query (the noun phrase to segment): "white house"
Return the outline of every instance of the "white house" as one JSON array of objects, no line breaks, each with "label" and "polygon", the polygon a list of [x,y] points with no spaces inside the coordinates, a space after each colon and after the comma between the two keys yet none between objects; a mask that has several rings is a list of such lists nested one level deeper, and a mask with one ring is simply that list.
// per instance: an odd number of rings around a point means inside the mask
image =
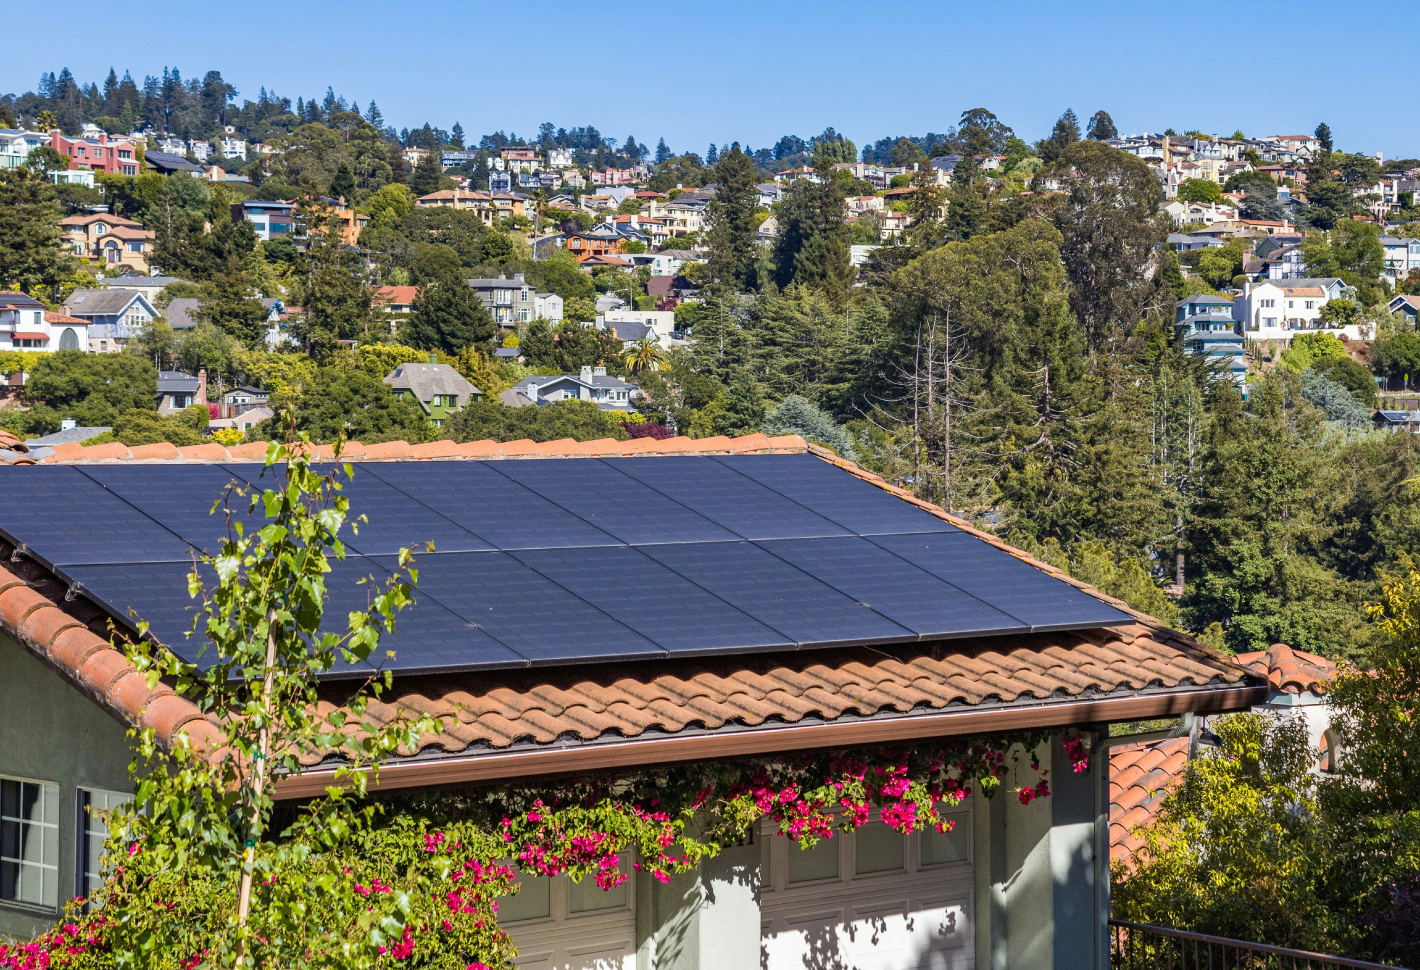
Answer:
[{"label": "white house", "polygon": [[672,332],[676,329],[674,312],[669,310],[662,311],[650,310],[617,309],[607,311],[603,316],[606,326],[617,328],[619,337],[628,332],[625,324],[639,324],[636,339],[648,335],[653,335],[658,343],[668,346]]},{"label": "white house", "polygon": [[524,406],[573,400],[585,401],[597,404],[604,411],[633,411],[632,399],[640,395],[640,390],[633,385],[614,377],[607,376],[605,367],[583,366],[579,375],[537,375],[524,378],[500,395],[501,402],[510,406]]},{"label": "white house", "polygon": [[20,350],[50,352],[61,350],[87,350],[89,321],[62,313],[46,312],[44,304],[25,294],[16,292],[0,292],[0,350]]},{"label": "white house", "polygon": [[25,163],[30,152],[49,143],[49,136],[43,133],[17,129],[0,129],[0,169],[11,169],[20,167]]},{"label": "white house", "polygon": [[247,157],[247,144],[243,138],[227,136],[220,139],[220,145],[223,156],[229,159],[239,159],[245,161]]},{"label": "white house", "polygon": [[572,151],[565,148],[549,148],[547,154],[547,167],[553,169],[565,169],[573,167],[574,160]]},{"label": "white house", "polygon": [[563,319],[564,309],[564,299],[555,293],[535,293],[533,297],[535,317],[556,323]]},{"label": "white house", "polygon": [[187,153],[187,145],[185,141],[178,138],[166,137],[157,142],[158,151],[169,154],[173,154],[186,157]]},{"label": "white house", "polygon": [[1370,339],[1371,325],[1330,326],[1321,319],[1321,310],[1331,300],[1348,295],[1350,289],[1338,278],[1310,279],[1270,280],[1245,284],[1243,293],[1234,299],[1233,319],[1242,325],[1243,335],[1248,339],[1256,341],[1279,340],[1288,343],[1297,332],[1314,332],[1324,330],[1340,337],[1362,340]]},{"label": "white house", "polygon": [[1406,279],[1411,272],[1420,269],[1420,240],[1382,235],[1380,239],[1385,252],[1386,269],[1383,277],[1392,284]]}]

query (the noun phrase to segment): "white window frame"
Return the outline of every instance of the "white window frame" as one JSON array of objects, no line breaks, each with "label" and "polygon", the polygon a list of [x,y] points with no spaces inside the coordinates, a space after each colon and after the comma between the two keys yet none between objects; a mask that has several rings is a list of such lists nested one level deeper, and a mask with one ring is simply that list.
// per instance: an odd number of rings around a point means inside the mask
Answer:
[{"label": "white window frame", "polygon": [[[0,897],[0,903],[27,908],[54,911],[59,908],[59,785],[55,782],[18,776],[0,776],[0,783],[37,786],[40,790],[39,821],[33,821],[4,813],[3,798],[0,796],[0,825],[14,824],[37,829],[41,840],[39,862],[23,860],[23,851],[15,856],[4,855],[4,844],[0,842],[0,864],[15,866],[15,895],[11,897]],[[26,875],[31,879],[39,878],[40,884],[38,903],[21,898],[26,883]],[[52,873],[48,886],[54,892],[51,899],[46,893],[45,872]]]},{"label": "white window frame", "polygon": [[[102,872],[91,872],[88,867],[90,838],[100,838],[100,844],[108,838],[108,824],[103,822],[101,830],[93,827],[94,819],[92,814],[94,810],[111,812],[118,807],[132,801],[132,795],[103,789],[78,786],[76,790],[75,809],[76,807],[74,893],[76,897],[88,898],[96,886],[91,886],[91,881],[98,884],[102,879]],[[96,804],[96,799],[102,799],[103,804]]]}]

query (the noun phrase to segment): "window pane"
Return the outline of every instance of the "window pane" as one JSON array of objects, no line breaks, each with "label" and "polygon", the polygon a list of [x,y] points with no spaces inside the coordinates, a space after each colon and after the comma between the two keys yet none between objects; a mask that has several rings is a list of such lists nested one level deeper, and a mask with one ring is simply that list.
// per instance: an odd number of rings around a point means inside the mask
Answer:
[{"label": "window pane", "polygon": [[855,872],[859,875],[905,869],[905,849],[906,837],[880,821],[873,820],[860,827],[855,834]]},{"label": "window pane", "polygon": [[515,895],[499,897],[497,915],[499,922],[504,923],[550,917],[550,896],[551,878],[542,876],[531,876],[519,873],[518,880],[521,887]]},{"label": "window pane", "polygon": [[971,832],[971,815],[967,813],[943,814],[944,820],[955,822],[955,826],[948,833],[938,833],[934,828],[924,831],[921,838],[921,865],[928,866],[966,861],[970,858]]},{"label": "window pane", "polygon": [[624,908],[627,904],[630,879],[618,886],[608,890],[604,890],[598,886],[594,876],[588,875],[579,882],[572,882],[569,878],[569,912],[574,914],[612,909]]},{"label": "window pane", "polygon": [[833,839],[822,839],[811,849],[801,849],[796,842],[791,842],[788,848],[788,883],[792,884],[837,878],[839,874],[838,843]]}]

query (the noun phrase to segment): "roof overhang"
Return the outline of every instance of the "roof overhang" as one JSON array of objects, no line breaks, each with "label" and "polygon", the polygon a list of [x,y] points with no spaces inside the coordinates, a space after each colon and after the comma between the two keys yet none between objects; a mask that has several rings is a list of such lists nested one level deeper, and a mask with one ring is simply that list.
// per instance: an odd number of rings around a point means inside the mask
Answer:
[{"label": "roof overhang", "polygon": [[[427,755],[388,762],[380,768],[377,788],[395,790],[502,781],[529,777],[773,755],[810,750],[911,742],[929,739],[1084,726],[1111,722],[1170,717],[1187,712],[1216,713],[1245,710],[1269,699],[1269,686],[1228,684],[1213,687],[1118,692],[1123,696],[1101,696],[958,708],[787,725],[701,729],[628,740],[562,741],[522,748],[452,756]],[[317,796],[335,782],[339,765],[322,765],[277,782],[274,798],[288,800]]]}]

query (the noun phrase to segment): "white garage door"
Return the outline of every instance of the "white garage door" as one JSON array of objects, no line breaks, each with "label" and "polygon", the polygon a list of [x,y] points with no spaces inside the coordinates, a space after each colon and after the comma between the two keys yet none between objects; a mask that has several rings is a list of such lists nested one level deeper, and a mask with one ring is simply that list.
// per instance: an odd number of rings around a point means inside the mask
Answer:
[{"label": "white garage door", "polygon": [[974,935],[972,921],[973,879],[970,812],[962,811],[948,816],[957,824],[949,834],[923,833],[901,836],[874,818],[851,836],[838,835],[806,851],[771,830],[765,837],[762,861],[766,863],[761,904],[762,970],[974,970]]},{"label": "white garage door", "polygon": [[[634,905],[633,872],[622,885],[611,890],[601,890],[590,876],[575,884],[567,877],[521,876],[522,889],[515,896],[499,899],[499,926],[508,932],[518,950],[517,966],[522,970],[636,970],[636,931]],[[622,872],[628,868],[623,860]]]}]

